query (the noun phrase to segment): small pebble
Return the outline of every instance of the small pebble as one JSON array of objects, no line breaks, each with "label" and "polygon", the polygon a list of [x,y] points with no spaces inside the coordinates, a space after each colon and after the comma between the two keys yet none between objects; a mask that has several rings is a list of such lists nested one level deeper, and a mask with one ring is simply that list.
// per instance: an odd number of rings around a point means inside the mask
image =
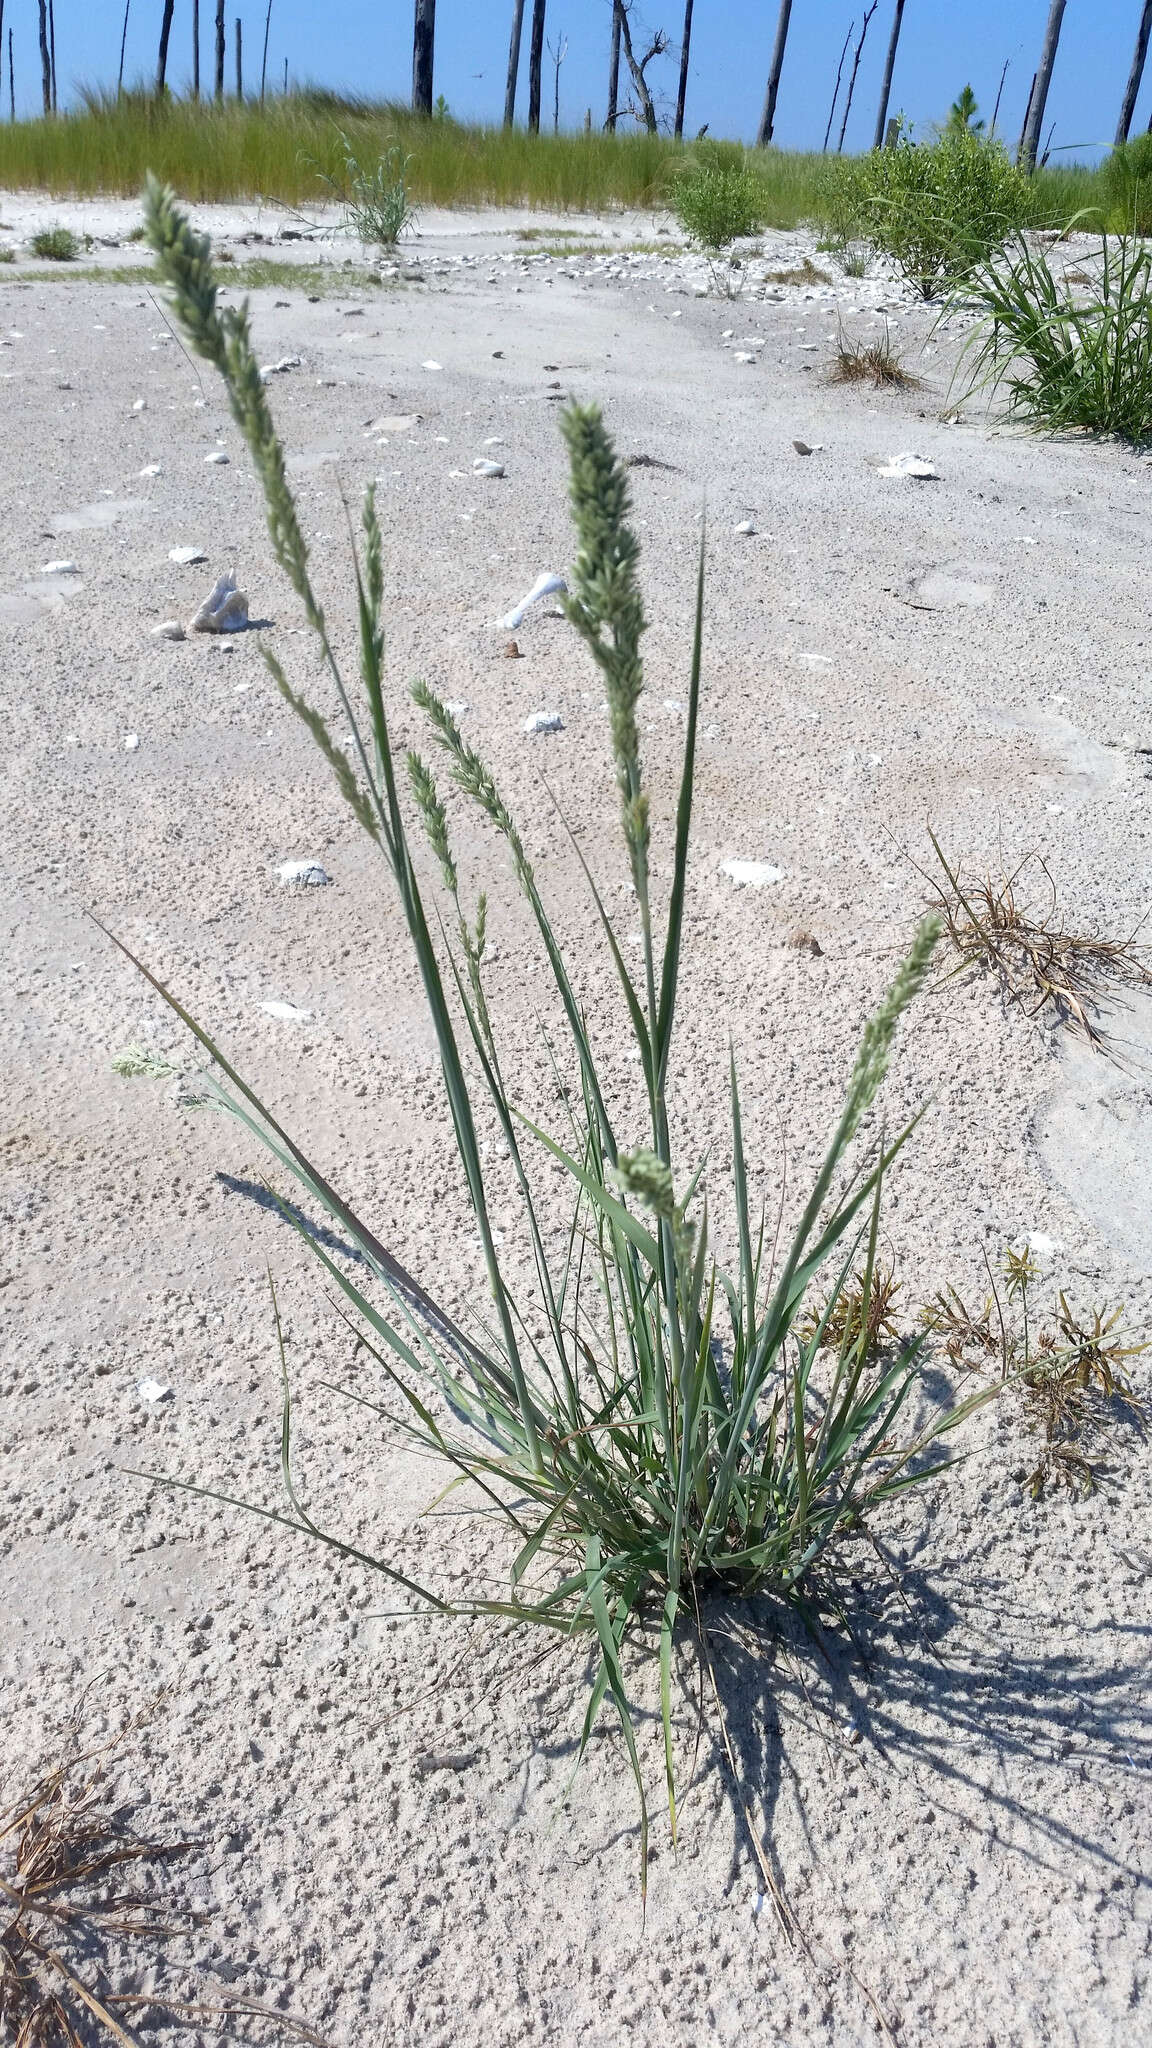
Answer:
[{"label": "small pebble", "polygon": [[134,733],[129,733],[124,736],[123,743],[125,750],[133,751],[139,748],[140,743],[139,736]]},{"label": "small pebble", "polygon": [[159,475],[162,471],[162,465],[159,463],[153,463],[144,466],[138,473],[138,476],[143,479],[147,479]]},{"label": "small pebble", "polygon": [[300,1008],[290,1003],[273,999],[261,1002],[260,1008],[275,1019],[287,1021],[308,1021],[312,1015],[311,1011]]},{"label": "small pebble", "polygon": [[530,716],[524,723],[522,729],[525,735],[531,736],[563,731],[563,721],[559,714],[540,712]]},{"label": "small pebble", "polygon": [[276,869],[281,886],[321,887],[330,884],[331,878],[319,862],[307,859],[288,860]]},{"label": "small pebble", "polygon": [[754,519],[748,518],[736,524],[734,530],[737,535],[748,536],[754,535],[757,531]]},{"label": "small pebble", "polygon": [[144,412],[147,408],[147,402],[145,398],[139,397],[133,403],[131,409],[132,413],[137,414]]},{"label": "small pebble", "polygon": [[769,863],[738,859],[723,862],[720,871],[738,886],[760,887],[781,881],[785,871]]},{"label": "small pebble", "polygon": [[52,561],[42,566],[39,573],[44,576],[78,575],[80,572],[77,564],[73,560],[64,559]]},{"label": "small pebble", "polygon": [[183,641],[186,636],[183,624],[179,620],[169,619],[156,625],[151,629],[153,636],[175,641]]},{"label": "small pebble", "polygon": [[229,454],[225,450],[217,449],[207,454],[204,459],[207,464],[219,466],[228,464],[230,460]]},{"label": "small pebble", "polygon": [[523,658],[516,639],[510,639],[505,645],[502,651],[504,658],[513,659],[518,659]]},{"label": "small pebble", "polygon": [[801,439],[794,438],[792,444],[795,451],[798,455],[805,456],[810,456],[813,452],[813,447]]},{"label": "small pebble", "polygon": [[151,1377],[145,1377],[138,1382],[137,1390],[142,1400],[150,1404],[156,1404],[170,1398],[172,1394],[171,1387]]},{"label": "small pebble", "polygon": [[184,546],[169,550],[168,559],[174,563],[183,566],[187,566],[204,562],[208,559],[206,553],[201,549],[195,546]]},{"label": "small pebble", "polygon": [[433,359],[428,359],[422,363],[421,367],[428,371],[435,372],[441,370],[443,366],[437,361]]}]

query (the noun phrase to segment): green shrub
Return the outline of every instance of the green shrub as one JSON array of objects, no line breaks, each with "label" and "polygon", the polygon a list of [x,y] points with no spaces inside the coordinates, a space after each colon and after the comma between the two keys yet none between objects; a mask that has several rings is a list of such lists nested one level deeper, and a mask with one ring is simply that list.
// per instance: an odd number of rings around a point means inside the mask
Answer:
[{"label": "green shrub", "polygon": [[1010,413],[1035,426],[1051,430],[1081,428],[1142,443],[1152,436],[1152,253],[1135,235],[1104,236],[1100,255],[1075,286],[1054,274],[1043,252],[1035,252],[1021,235],[997,262],[985,262],[967,281],[957,300],[965,309],[977,308],[985,317],[967,343],[961,365],[968,378],[968,389],[1006,389]]},{"label": "green shrub", "polygon": [[413,160],[398,146],[389,147],[370,168],[360,163],[351,141],[344,132],[338,131],[344,166],[343,175],[335,178],[322,171],[321,178],[340,197],[345,209],[344,227],[366,244],[392,248],[404,232],[415,225],[416,215],[411,205],[408,175]]},{"label": "green shrub", "polygon": [[[166,995],[226,1076],[216,1100],[262,1140],[355,1245],[364,1263],[355,1280],[308,1238],[380,1370],[378,1409],[401,1439],[436,1458],[509,1544],[509,1590],[493,1598],[483,1582],[454,1604],[315,1522],[294,1488],[288,1394],[282,1431],[286,1508],[267,1517],[377,1569],[425,1613],[486,1614],[589,1638],[598,1654],[580,1750],[608,1694],[617,1709],[641,1800],[641,1872],[647,1869],[647,1804],[621,1653],[650,1622],[658,1638],[668,1797],[675,1829],[672,1688],[673,1636],[703,1591],[803,1603],[839,1537],[873,1507],[947,1463],[931,1446],[983,1397],[941,1413],[920,1373],[917,1345],[877,1363],[843,1318],[844,1341],[821,1359],[829,1315],[861,1263],[866,1297],[876,1262],[883,1177],[909,1132],[853,1146],[886,1071],[899,1019],[922,985],[940,926],[928,918],[863,1038],[828,1148],[790,1244],[775,1252],[750,1195],[734,1063],[729,1091],[736,1229],[733,1271],[721,1270],[710,1245],[703,1165],[681,1169],[674,1160],[667,1105],[690,839],[701,661],[703,557],[701,552],[684,751],[662,935],[650,891],[650,797],[642,775],[637,718],[645,622],[626,479],[595,408],[574,407],[564,416],[577,544],[566,613],[601,671],[641,953],[636,980],[599,895],[592,890],[639,1059],[636,1101],[626,1111],[597,1063],[574,983],[539,892],[527,850],[486,766],[430,687],[414,688],[453,799],[476,807],[508,853],[553,982],[556,1026],[547,1045],[568,1121],[557,1138],[516,1105],[487,995],[485,897],[467,906],[453,850],[449,808],[425,758],[394,753],[382,671],[382,541],[371,487],[363,504],[363,559],[356,564],[362,696],[353,704],[309,579],[306,550],[242,307],[218,311],[207,242],[191,232],[168,190],[149,184],[148,236],[187,343],[217,368],[263,484],[273,547],[314,632],[352,742],[347,754],[265,648],[269,672],[322,749],[342,792],[389,868],[420,971],[487,1280],[465,1329],[391,1256],[189,1017]],[[523,1257],[536,1285],[520,1287],[498,1253],[477,1118],[495,1120],[520,1198]],[[441,908],[426,907],[408,820],[414,810],[445,889]],[[821,1272],[830,1305],[802,1336],[804,1299]],[[919,1427],[898,1427],[914,1388],[928,1405]],[[554,1234],[557,1197],[567,1193],[569,1223]]]},{"label": "green shrub", "polygon": [[1140,135],[1114,149],[1102,165],[1102,176],[1107,198],[1109,226],[1118,232],[1145,235],[1152,233],[1152,132]]},{"label": "green shrub", "polygon": [[839,159],[831,169],[820,215],[827,237],[835,247],[863,241],[888,257],[925,298],[932,298],[964,277],[1030,218],[1036,200],[1027,178],[1012,165],[1002,145],[964,128],[944,131],[934,142],[916,145],[903,133],[894,146],[854,159]]},{"label": "green shrub", "polygon": [[764,224],[763,201],[757,179],[745,163],[728,161],[716,155],[701,156],[686,164],[672,182],[671,207],[685,232],[711,254],[728,247],[734,240],[759,233]]},{"label": "green shrub", "polygon": [[76,260],[80,252],[79,238],[67,227],[55,226],[37,232],[33,235],[30,246],[33,254],[39,258],[62,262]]}]

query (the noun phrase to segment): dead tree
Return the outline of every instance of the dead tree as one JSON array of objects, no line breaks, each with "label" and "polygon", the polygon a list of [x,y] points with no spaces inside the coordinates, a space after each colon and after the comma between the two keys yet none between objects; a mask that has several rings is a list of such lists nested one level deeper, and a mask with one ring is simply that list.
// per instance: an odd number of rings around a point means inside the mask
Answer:
[{"label": "dead tree", "polygon": [[225,20],[225,0],[216,0],[215,31],[215,98],[219,101],[223,100],[224,86],[226,43]]},{"label": "dead tree", "polygon": [[58,111],[55,27],[54,16],[54,0],[48,0],[51,89],[51,102],[53,115]]},{"label": "dead tree", "polygon": [[631,36],[629,15],[630,7],[626,0],[620,0],[621,33],[625,58],[632,76],[640,104],[638,118],[642,118],[648,133],[655,136],[659,131],[654,102],[646,77],[648,65],[668,50],[668,36],[661,28],[653,32],[650,45],[643,58],[637,61],[634,51]]},{"label": "dead tree", "polygon": [[127,31],[131,0],[125,0],[119,63],[117,89],[118,100],[122,95]]},{"label": "dead tree", "polygon": [[8,37],[8,52],[10,99],[10,116],[12,123],[16,120],[12,30],[9,26]]},{"label": "dead tree", "polygon": [[871,0],[871,5],[866,7],[863,18],[861,35],[855,49],[853,65],[850,75],[838,145],[838,153],[842,153],[856,79],[869,24],[877,9],[878,0]]},{"label": "dead tree", "polygon": [[235,58],[236,80],[236,98],[241,103],[244,97],[243,78],[243,62],[242,19],[238,16],[235,20]]},{"label": "dead tree", "polygon": [[554,134],[559,132],[559,80],[560,68],[568,53],[568,39],[558,32],[556,47],[548,43],[547,48],[553,60],[554,72]]},{"label": "dead tree", "polygon": [[431,118],[433,103],[434,41],[435,35],[435,0],[414,0],[412,111]]},{"label": "dead tree", "polygon": [[198,102],[200,95],[200,37],[199,0],[193,0],[192,15],[193,39],[193,74],[192,95],[194,100]]},{"label": "dead tree", "polygon": [[1152,29],[1152,0],[1144,0],[1137,36],[1131,69],[1122,104],[1114,141],[1118,147],[1127,141],[1142,79],[1150,33]]},{"label": "dead tree", "polygon": [[776,34],[763,108],[757,136],[757,147],[765,147],[770,144],[773,134],[776,104],[790,22],[792,0],[780,0]]},{"label": "dead tree", "polygon": [[158,98],[163,98],[165,91],[168,50],[175,0],[164,0],[159,45],[155,92]]},{"label": "dead tree", "polygon": [[887,114],[897,50],[901,29],[905,0],[896,0],[894,16],[883,77],[874,136],[873,149],[878,151],[884,143]]},{"label": "dead tree", "polygon": [[614,133],[617,126],[621,29],[621,0],[613,0],[610,51],[608,102],[605,129]]},{"label": "dead tree", "polygon": [[1050,8],[1043,46],[1022,138],[1019,162],[1022,168],[1030,174],[1035,169],[1046,103],[1059,40],[1066,0],[1051,0]]},{"label": "dead tree", "polygon": [[844,63],[854,28],[854,20],[850,20],[841,52],[835,81],[834,92],[821,153],[826,153],[839,95]]},{"label": "dead tree", "polygon": [[39,0],[39,37],[42,71],[43,114],[46,119],[51,116],[51,69],[49,49],[47,21],[47,0]]},{"label": "dead tree", "polygon": [[533,0],[529,56],[529,103],[528,124],[530,132],[538,135],[540,125],[542,55],[543,55],[546,8],[546,0]]},{"label": "dead tree", "polygon": [[272,0],[267,0],[267,4],[262,59],[260,94],[260,105],[264,105],[265,99],[267,60],[270,23],[270,17],[272,9]]},{"label": "dead tree", "polygon": [[998,115],[1007,72],[1012,58],[1008,57],[1005,61],[1000,78],[998,89],[988,132],[990,136],[994,136],[996,132]]},{"label": "dead tree", "polygon": [[685,0],[685,8],[677,102],[674,129],[674,137],[679,140],[683,137],[684,118],[694,0]]},{"label": "dead tree", "polygon": [[504,127],[511,128],[514,124],[515,103],[524,11],[524,0],[514,0],[513,15],[506,86],[504,117]]}]

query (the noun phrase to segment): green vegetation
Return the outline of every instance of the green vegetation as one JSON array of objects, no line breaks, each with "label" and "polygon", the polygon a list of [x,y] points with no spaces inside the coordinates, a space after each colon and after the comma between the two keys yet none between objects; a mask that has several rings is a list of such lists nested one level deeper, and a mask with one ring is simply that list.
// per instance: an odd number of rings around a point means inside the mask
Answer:
[{"label": "green vegetation", "polygon": [[338,130],[344,170],[336,177],[320,172],[326,184],[344,206],[344,227],[364,243],[392,249],[405,231],[414,227],[416,217],[410,202],[408,176],[412,160],[396,144],[390,147],[371,164],[360,163],[348,135]]},{"label": "green vegetation", "polygon": [[756,234],[764,226],[763,197],[760,181],[749,163],[726,161],[720,156],[702,151],[684,165],[672,182],[671,205],[683,230],[707,252],[715,254],[728,247],[734,240]]},{"label": "green vegetation", "polygon": [[987,260],[966,280],[959,303],[978,309],[985,318],[966,344],[962,364],[970,389],[1004,389],[1011,414],[1033,426],[1053,431],[1080,428],[1141,444],[1152,438],[1152,250],[1134,235],[1104,236],[1092,269],[1077,271],[1078,282],[1055,275],[1044,257],[1021,236],[994,260]]},{"label": "green vegetation", "polygon": [[1108,226],[1119,232],[1134,232],[1141,235],[1152,233],[1152,133],[1144,133],[1114,149],[1104,163],[1101,174],[1109,209]]},{"label": "green vegetation", "polygon": [[[833,1308],[849,1286],[871,1297],[885,1175],[913,1126],[890,1140],[865,1122],[884,1080],[900,1020],[927,976],[940,925],[928,917],[863,1036],[826,1153],[790,1242],[777,1247],[751,1195],[734,1061],[728,1091],[735,1224],[727,1272],[710,1247],[706,1161],[676,1164],[667,1105],[686,902],[702,648],[703,547],[688,681],[685,748],[672,836],[654,901],[651,795],[643,779],[636,708],[643,685],[644,612],[626,478],[595,407],[565,414],[576,547],[566,613],[603,675],[625,858],[640,941],[637,974],[588,874],[638,1064],[630,1104],[600,1068],[578,996],[590,963],[571,975],[522,840],[487,768],[428,685],[413,688],[451,795],[421,754],[395,755],[383,673],[382,542],[371,488],[364,499],[357,589],[360,691],[345,682],[308,574],[308,556],[243,309],[219,310],[208,242],[191,231],[169,192],[149,183],[148,235],[186,343],[219,371],[264,490],[272,546],[312,629],[350,751],[265,648],[264,659],[285,700],[304,721],[393,880],[422,980],[486,1279],[463,1328],[380,1243],[182,1008],[149,976],[218,1065],[217,1101],[263,1142],[356,1247],[372,1280],[355,1280],[309,1239],[379,1372],[378,1387],[344,1390],[384,1417],[386,1430],[443,1462],[450,1489],[507,1544],[508,1591],[493,1598],[484,1577],[453,1602],[313,1520],[293,1481],[291,1400],[285,1391],[282,1446],[285,1508],[253,1510],[383,1574],[419,1612],[488,1615],[583,1637],[596,1657],[581,1751],[608,1694],[616,1707],[641,1800],[641,1882],[647,1871],[647,1804],[623,1655],[650,1624],[658,1641],[668,1802],[675,1832],[673,1641],[704,1591],[734,1599],[763,1593],[803,1607],[818,1588],[840,1536],[864,1514],[947,1464],[939,1441],[994,1389],[941,1409],[920,1372],[918,1343],[878,1365],[867,1356],[867,1324],[845,1315],[840,1347],[826,1353],[827,1315],[802,1336],[805,1300],[820,1275]],[[524,1083],[538,1092],[537,1064],[545,1064],[563,1102],[561,1135],[540,1127],[534,1094],[521,1109],[488,995],[486,898],[466,903],[452,843],[452,815],[472,806],[497,836],[525,899],[553,993],[542,1062],[527,1065]],[[522,1218],[517,1249],[501,1258],[490,1207],[499,1175]],[[408,820],[415,813],[444,886],[439,908],[428,906]],[[500,1135],[502,1159],[485,1165],[484,1124]],[[923,1413],[915,1426],[903,1414],[914,1390]]]},{"label": "green vegetation", "polygon": [[894,146],[856,159],[840,159],[829,171],[823,210],[831,242],[843,247],[863,243],[888,256],[926,299],[962,280],[979,263],[988,259],[1011,233],[1034,219],[1039,198],[1034,183],[1013,166],[1002,146],[961,126],[946,129],[935,142],[916,145],[904,134]]},{"label": "green vegetation", "polygon": [[[341,265],[255,259],[247,263],[228,265],[226,284],[220,286],[221,291],[248,292],[271,289],[317,297],[353,298],[395,288],[403,283],[402,277],[384,279],[377,270],[346,269]],[[98,283],[108,285],[140,285],[149,274],[145,264],[91,265],[45,269],[20,267],[13,278],[6,281],[9,289],[48,283],[66,285]]]},{"label": "green vegetation", "polygon": [[56,262],[71,262],[76,260],[81,246],[80,240],[74,232],[66,227],[57,225],[37,232],[32,237],[30,246],[33,254],[39,258]]}]

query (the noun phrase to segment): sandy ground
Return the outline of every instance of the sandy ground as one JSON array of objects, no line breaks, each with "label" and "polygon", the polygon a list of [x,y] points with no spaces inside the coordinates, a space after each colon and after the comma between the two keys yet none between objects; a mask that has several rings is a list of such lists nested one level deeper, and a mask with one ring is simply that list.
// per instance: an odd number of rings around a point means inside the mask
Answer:
[{"label": "sandy ground", "polygon": [[[102,919],[183,997],[395,1252],[464,1305],[481,1281],[418,989],[389,885],[264,671],[256,634],[172,644],[151,636],[232,565],[288,674],[326,701],[298,607],[272,563],[257,490],[215,384],[185,361],[145,284],[24,282],[19,263],[0,280],[4,1087],[0,1515],[5,1563],[0,1752],[7,1797],[60,1752],[69,1715],[90,1741],[162,1693],[149,1727],[121,1752],[115,1783],[135,1826],[197,1837],[182,1883],[207,1920],[170,1954],[167,1982],[196,1997],[222,1985],[299,2013],[332,2044],[845,2044],[887,2037],[921,2048],[1100,2048],[1146,2030],[1152,1753],[1147,1707],[1152,1481],[1139,1437],[1120,1431],[1095,1497],[1029,1499],[1021,1483],[1037,1450],[1011,1400],[978,1419],[961,1469],[876,1524],[892,1578],[863,1543],[852,1556],[852,1630],[821,1654],[765,1617],[716,1621],[717,1674],[748,1800],[818,1962],[789,1949],[769,1909],[711,1715],[697,1728],[695,1666],[685,1645],[677,1723],[688,1793],[678,1855],[656,1817],[646,1923],[638,1900],[636,1813],[619,1739],[608,1723],[570,1786],[587,1676],[583,1653],[464,1622],[396,1621],[386,1585],[238,1512],[134,1477],[138,1467],[277,1504],[280,1400],[266,1268],[279,1286],[298,1401],[298,1467],[315,1513],[451,1594],[508,1563],[458,1511],[420,1519],[442,1481],[320,1380],[377,1391],[323,1297],[322,1278],[262,1192],[266,1159],[232,1124],[182,1105],[187,1084],[119,1078],[111,1056],[134,1040],[195,1068],[197,1052],[91,919]],[[343,493],[377,477],[386,540],[391,687],[400,736],[415,733],[403,686],[422,673],[453,701],[511,797],[577,970],[620,1115],[637,1089],[606,961],[541,778],[546,775],[630,931],[598,681],[568,626],[545,611],[526,620],[514,662],[494,621],[569,550],[559,398],[599,399],[634,475],[650,622],[644,728],[666,878],[700,506],[708,501],[708,626],[686,970],[671,1104],[685,1159],[708,1147],[723,1250],[727,1031],[740,1061],[755,1187],[774,1202],[787,1140],[791,1203],[812,1171],[860,1030],[919,912],[928,826],[976,868],[1043,852],[1071,918],[1123,933],[1151,901],[1149,468],[1122,447],[1024,439],[946,395],[954,340],[883,278],[775,288],[753,267],[744,304],[699,297],[700,265],[626,253],[634,225],[600,223],[616,254],[527,262],[506,218],[426,224],[390,289],[318,297],[284,286],[254,300],[260,359],[301,358],[272,391],[335,640],[353,649]],[[1028,1237],[1051,1290],[1149,1322],[1152,1029],[1147,1005],[1119,1018],[1120,1066],[1003,1007],[991,986],[946,983],[907,1025],[885,1098],[889,1120],[931,1098],[892,1185],[885,1225],[909,1317],[946,1280],[979,1297],[985,1256]],[[549,993],[498,852],[460,816],[462,872],[491,888],[495,1000],[525,1100],[556,1114],[536,1024]],[[835,331],[877,332],[883,306],[924,386],[892,396],[828,385]],[[48,217],[123,241],[135,208],[0,205],[15,243]],[[661,1782],[650,1670],[634,1675],[653,1799]],[[905,449],[934,461],[939,482],[880,479],[876,468]],[[780,881],[737,890],[721,869],[733,857],[772,863]],[[331,887],[281,888],[278,863],[319,858]],[[212,223],[242,258],[257,217],[239,208]],[[497,435],[506,477],[475,481],[471,461]],[[496,1172],[497,1219],[513,1245],[517,1211]],[[560,715],[560,733],[524,737],[535,711]],[[819,958],[786,944],[798,924],[818,936]],[[125,1953],[120,1989],[154,1984]],[[170,2022],[170,2043],[216,2038]],[[772,261],[810,245],[772,236]]]}]

